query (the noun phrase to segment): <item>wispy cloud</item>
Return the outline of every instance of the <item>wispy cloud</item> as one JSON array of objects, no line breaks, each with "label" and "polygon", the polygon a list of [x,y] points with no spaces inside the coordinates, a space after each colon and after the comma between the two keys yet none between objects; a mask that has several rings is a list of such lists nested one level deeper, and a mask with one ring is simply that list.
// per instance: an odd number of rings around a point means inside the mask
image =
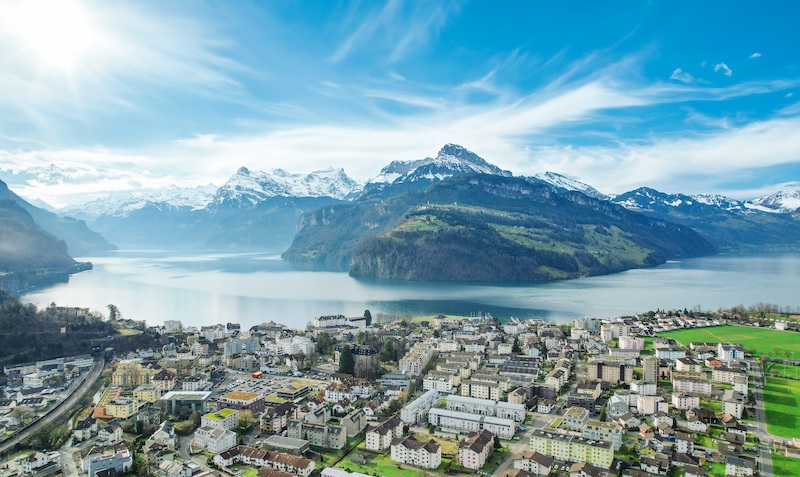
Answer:
[{"label": "wispy cloud", "polygon": [[749,57],[749,59],[755,59],[760,57],[763,55],[759,52],[753,52]]},{"label": "wispy cloud", "polygon": [[680,68],[676,68],[671,74],[670,79],[678,81],[685,83],[690,83],[694,80],[693,76],[689,73],[684,71]]},{"label": "wispy cloud", "polygon": [[727,64],[723,62],[724,63],[719,63],[714,65],[714,72],[716,72],[723,71],[724,75],[730,77],[733,73],[731,69]]},{"label": "wispy cloud", "polygon": [[[389,0],[382,7],[365,14],[357,8],[350,12],[350,17],[361,17],[355,30],[344,39],[331,57],[331,61],[337,63],[345,59],[357,50],[379,48],[386,52],[386,61],[396,62],[415,49],[426,44],[430,40],[436,37],[451,16],[459,11],[459,2],[450,1],[433,4],[426,2],[415,2],[404,0]],[[354,22],[352,18],[344,20],[343,24],[348,25]]]}]

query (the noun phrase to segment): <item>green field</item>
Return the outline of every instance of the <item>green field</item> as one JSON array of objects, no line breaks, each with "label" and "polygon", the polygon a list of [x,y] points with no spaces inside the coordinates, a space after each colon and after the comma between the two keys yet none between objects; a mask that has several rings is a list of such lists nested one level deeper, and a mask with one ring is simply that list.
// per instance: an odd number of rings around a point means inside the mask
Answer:
[{"label": "green field", "polygon": [[773,452],[772,457],[773,474],[777,477],[792,476],[796,476],[800,475],[800,459],[790,458]]},{"label": "green field", "polygon": [[358,472],[370,475],[378,475],[388,477],[426,477],[429,472],[443,474],[444,468],[450,463],[450,459],[442,459],[442,463],[439,468],[428,471],[424,469],[411,467],[411,466],[400,465],[392,461],[388,455],[378,455],[364,465],[353,463],[349,456],[335,466],[353,472]]},{"label": "green field", "polygon": [[800,381],[768,376],[766,385],[763,390],[767,423],[767,429],[769,433],[781,437],[800,438],[800,399]]},{"label": "green field", "polygon": [[659,333],[659,336],[669,337],[687,346],[692,342],[728,342],[743,344],[746,350],[756,356],[767,356],[777,358],[790,358],[793,351],[800,359],[800,333],[736,325],[704,328],[696,328]]},{"label": "green field", "polygon": [[770,362],[764,363],[764,374],[775,374],[781,377],[789,377],[797,379],[800,378],[800,366],[787,365],[785,364]]}]

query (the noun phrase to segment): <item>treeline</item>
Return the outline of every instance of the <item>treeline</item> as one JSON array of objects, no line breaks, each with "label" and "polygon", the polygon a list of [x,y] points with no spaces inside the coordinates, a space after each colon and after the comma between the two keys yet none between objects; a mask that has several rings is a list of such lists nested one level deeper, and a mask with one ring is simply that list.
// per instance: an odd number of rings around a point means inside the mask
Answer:
[{"label": "treeline", "polygon": [[82,316],[54,306],[39,311],[35,305],[22,303],[18,298],[0,290],[0,364],[12,364],[73,355],[87,354],[91,352],[92,340],[105,338],[116,333],[112,323],[104,322],[100,315],[90,314]]}]

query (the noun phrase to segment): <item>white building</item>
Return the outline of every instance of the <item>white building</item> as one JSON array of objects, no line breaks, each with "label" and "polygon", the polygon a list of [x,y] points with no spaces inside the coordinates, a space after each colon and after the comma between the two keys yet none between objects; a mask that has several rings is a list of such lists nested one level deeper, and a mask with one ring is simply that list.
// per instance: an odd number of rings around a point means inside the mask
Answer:
[{"label": "white building", "polygon": [[403,421],[395,416],[367,430],[366,437],[366,445],[367,450],[382,451],[390,447],[392,440],[403,436]]},{"label": "white building", "polygon": [[490,431],[485,430],[471,435],[467,439],[463,440],[459,443],[458,458],[458,462],[462,467],[477,470],[484,466],[493,452],[495,437]]},{"label": "white building", "polygon": [[226,429],[203,427],[199,427],[194,434],[194,445],[205,449],[209,452],[216,454],[227,450],[235,446],[237,437],[236,433]]},{"label": "white building", "polygon": [[489,416],[476,415],[470,413],[445,409],[435,408],[430,410],[428,417],[429,423],[444,429],[468,434],[472,432],[480,432],[484,430],[488,430],[494,434],[503,438],[510,439],[514,434],[516,430],[516,424],[513,420]]},{"label": "white building", "polygon": [[435,390],[429,390],[421,396],[409,403],[401,410],[400,417],[403,422],[410,425],[414,425],[420,422],[424,422],[426,416],[433,405],[439,398],[439,392]]},{"label": "white building", "polygon": [[681,410],[685,410],[692,409],[700,407],[700,401],[699,396],[694,394],[680,393],[672,393],[672,403],[673,407]]},{"label": "white building", "polygon": [[398,437],[391,442],[391,459],[396,462],[420,467],[430,469],[436,469],[441,463],[441,447],[437,442],[432,439],[427,442],[421,442],[416,440],[412,437]]}]

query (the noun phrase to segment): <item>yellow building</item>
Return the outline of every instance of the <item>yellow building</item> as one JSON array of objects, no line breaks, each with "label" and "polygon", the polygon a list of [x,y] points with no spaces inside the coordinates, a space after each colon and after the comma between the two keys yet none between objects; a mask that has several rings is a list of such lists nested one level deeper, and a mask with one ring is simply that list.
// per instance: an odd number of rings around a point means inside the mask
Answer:
[{"label": "yellow building", "polygon": [[608,469],[613,461],[614,455],[613,444],[607,441],[587,439],[582,437],[539,430],[535,430],[532,434],[530,440],[530,450],[558,460],[573,462],[580,462],[585,461],[596,466]]},{"label": "yellow building", "polygon": [[133,392],[133,397],[135,400],[142,401],[150,403],[154,403],[162,396],[163,392],[154,384],[147,384],[137,387]]},{"label": "yellow building", "polygon": [[105,410],[106,414],[116,418],[125,419],[135,414],[138,410],[138,403],[135,399],[123,398],[118,399],[106,404]]},{"label": "yellow building", "polygon": [[146,384],[150,383],[152,377],[160,371],[149,366],[142,366],[141,362],[137,360],[123,360],[118,363],[112,375],[112,385],[130,389]]}]

